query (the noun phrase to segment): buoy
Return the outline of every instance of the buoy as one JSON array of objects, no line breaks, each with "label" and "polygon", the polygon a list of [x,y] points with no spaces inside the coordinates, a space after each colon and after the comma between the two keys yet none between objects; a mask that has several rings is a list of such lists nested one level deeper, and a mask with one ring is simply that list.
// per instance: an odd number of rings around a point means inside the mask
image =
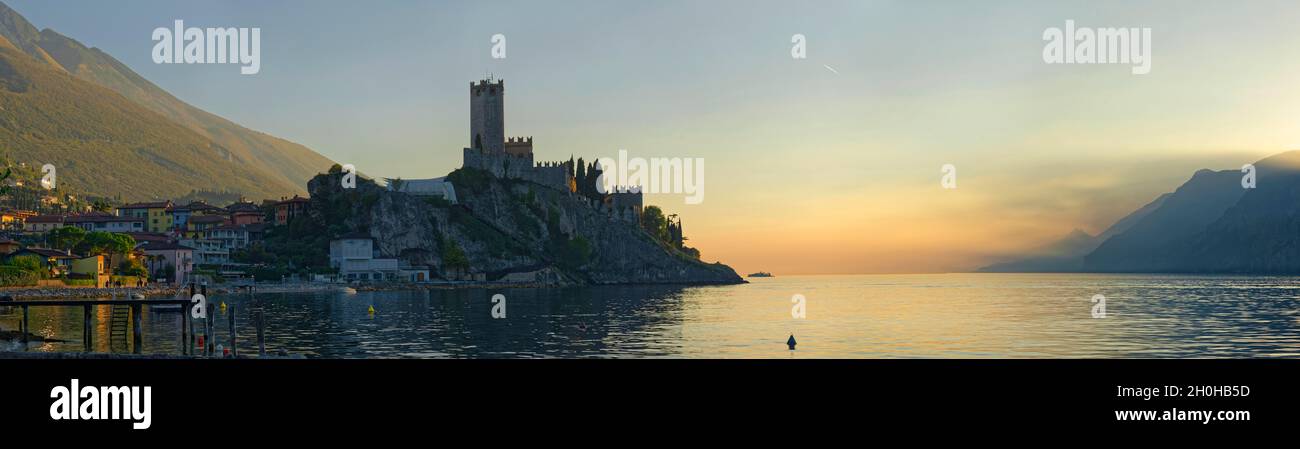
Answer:
[{"label": "buoy", "polygon": [[203,347],[205,345],[205,341],[204,336],[199,336],[197,342],[199,347]]},{"label": "buoy", "polygon": [[373,315],[375,314],[375,310],[372,304],[368,309],[368,314]]},{"label": "buoy", "polygon": [[223,357],[230,357],[230,350],[227,348],[223,348]]},{"label": "buoy", "polygon": [[791,334],[787,341],[787,343],[789,350],[794,350],[796,349],[796,345],[797,343],[793,335],[794,334]]},{"label": "buoy", "polygon": [[227,308],[227,306],[224,302],[224,301],[220,303],[220,308],[223,313],[226,312]]}]

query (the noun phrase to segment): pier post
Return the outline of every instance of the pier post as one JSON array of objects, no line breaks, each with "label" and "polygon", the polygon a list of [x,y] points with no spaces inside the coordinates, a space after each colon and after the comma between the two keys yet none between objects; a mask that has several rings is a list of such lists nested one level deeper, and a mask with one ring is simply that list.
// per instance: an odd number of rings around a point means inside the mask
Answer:
[{"label": "pier post", "polygon": [[205,348],[205,355],[209,356],[213,355],[215,344],[213,340],[213,335],[215,311],[215,305],[210,302],[208,304],[208,313],[205,322],[205,339],[206,343]]},{"label": "pier post", "polygon": [[[183,318],[189,330],[189,339],[187,347],[187,350],[190,355],[193,355],[193,350],[195,343],[195,331],[193,325],[193,319],[189,310],[185,310]],[[188,309],[188,304],[186,307]]]},{"label": "pier post", "polygon": [[182,355],[187,355],[187,342],[188,338],[186,328],[186,323],[187,317],[190,313],[189,307],[183,305],[181,306],[180,321],[180,344],[182,351]]},{"label": "pier post", "polygon": [[92,305],[87,304],[83,306],[83,336],[84,352],[91,353],[93,348],[93,328],[91,323],[92,315]]},{"label": "pier post", "polygon": [[237,335],[236,326],[237,322],[236,317],[236,308],[233,304],[228,307],[230,341],[229,342],[232,357],[238,357],[237,344]]},{"label": "pier post", "polygon": [[21,338],[25,350],[27,349],[27,345],[29,341],[29,305],[22,305],[22,318],[21,329],[22,333]]},{"label": "pier post", "polygon": [[133,304],[131,307],[133,326],[133,354],[142,354],[142,344],[143,346],[141,325],[142,321],[141,313],[142,306],[138,304]]},{"label": "pier post", "polygon": [[263,357],[266,354],[264,342],[264,312],[260,309],[257,310],[255,315],[258,351],[259,357]]}]

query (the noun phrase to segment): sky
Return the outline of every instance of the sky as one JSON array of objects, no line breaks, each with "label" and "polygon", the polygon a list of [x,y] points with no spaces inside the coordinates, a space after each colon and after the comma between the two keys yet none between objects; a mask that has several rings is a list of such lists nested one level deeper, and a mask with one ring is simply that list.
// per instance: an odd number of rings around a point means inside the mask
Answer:
[{"label": "sky", "polygon": [[[1300,148],[1300,92],[1293,81],[1300,65],[1299,4],[1293,1],[818,1],[330,1],[91,1],[5,0],[39,28],[48,27],[109,53],[180,99],[249,127],[291,140],[375,177],[439,177],[460,166],[461,148],[468,146],[468,83],[490,73],[506,82],[506,134],[533,137],[537,160],[611,157],[624,148],[633,156],[705,159],[705,201],[686,205],[683,195],[649,195],[646,200],[682,217],[689,245],[743,273],[761,270],[781,274],[899,273],[965,271],[1030,250],[1078,229],[1097,235],[1116,220],[1184,182],[1199,168],[1234,169],[1268,155]],[[240,75],[237,66],[153,64],[151,31],[179,19],[198,27],[261,27],[263,61],[258,75]],[[1082,27],[1152,28],[1152,72],[1135,76],[1128,65],[1045,64],[1043,30],[1064,26],[1067,19]],[[957,168],[957,189],[940,187],[945,163]],[[806,36],[806,59],[791,58],[792,35]],[[491,58],[494,34],[506,36],[506,58]]]}]

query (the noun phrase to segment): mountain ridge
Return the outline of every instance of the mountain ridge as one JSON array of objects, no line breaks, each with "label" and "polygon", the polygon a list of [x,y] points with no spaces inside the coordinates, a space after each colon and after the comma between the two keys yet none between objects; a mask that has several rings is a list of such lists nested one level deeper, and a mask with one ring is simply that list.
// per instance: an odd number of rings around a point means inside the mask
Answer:
[{"label": "mountain ridge", "polygon": [[[312,176],[334,164],[331,160],[300,144],[248,128],[184,102],[146,79],[102,50],[86,46],[78,41],[48,28],[39,30],[14,10],[0,1],[0,37],[4,37],[12,47],[41,63],[85,81],[107,88],[209,139],[217,150],[215,156],[239,163],[255,177],[267,185],[262,189],[246,193],[272,197],[306,192],[306,183]],[[227,187],[222,185],[207,185],[196,187],[217,190]],[[160,196],[176,196],[184,194],[187,190]],[[131,192],[94,192],[97,193],[117,193],[129,196]]]},{"label": "mountain ridge", "polygon": [[[1218,170],[1202,169],[1172,192],[1165,194],[1112,226],[1108,233],[1124,224],[1127,228],[1105,238],[1106,233],[1098,236],[1096,248],[1084,254],[1060,259],[1046,258],[1032,254],[1020,260],[989,265],[978,271],[1148,273],[1291,274],[1300,274],[1300,196],[1300,151],[1289,151],[1267,157],[1252,164],[1256,170],[1255,188],[1245,188],[1242,184],[1244,173],[1240,170]],[[1077,266],[1068,264],[1061,270],[1063,262],[1082,262]]]}]

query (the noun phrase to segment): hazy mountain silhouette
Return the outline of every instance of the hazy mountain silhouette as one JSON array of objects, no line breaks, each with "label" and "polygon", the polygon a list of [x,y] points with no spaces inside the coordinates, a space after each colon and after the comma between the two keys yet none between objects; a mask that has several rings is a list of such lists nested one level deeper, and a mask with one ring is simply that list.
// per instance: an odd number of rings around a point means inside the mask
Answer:
[{"label": "hazy mountain silhouette", "polygon": [[1083,268],[1087,271],[1122,272],[1133,271],[1166,271],[1169,267],[1163,266],[1168,259],[1172,248],[1204,230],[1211,223],[1220,217],[1248,191],[1241,187],[1242,173],[1238,170],[1215,171],[1203,169],[1198,171],[1186,182],[1166,198],[1160,206],[1124,231],[1107,239],[1084,258]]},{"label": "hazy mountain silhouette", "polygon": [[[180,196],[195,188],[215,190],[241,188],[246,194],[270,197],[305,192],[306,180],[333,164],[330,160],[301,145],[246,128],[181,101],[152,83],[109,55],[96,48],[88,48],[79,42],[49,29],[39,31],[17,12],[0,1],[0,49],[16,50],[45,68],[42,73],[10,76],[12,82],[19,78],[41,78],[56,73],[112,90],[128,101],[136,103],[189,130],[208,142],[210,149],[203,157],[211,160],[211,164],[168,168],[155,175],[160,177],[175,176],[186,178],[186,172],[210,170],[208,166],[232,164],[247,173],[238,175],[253,180],[253,189],[224,182],[219,178],[215,184],[192,184],[177,192],[163,186],[142,190],[128,190],[105,183],[86,182],[92,193],[105,194],[121,193],[128,198],[147,196]],[[118,101],[113,98],[78,98],[47,91],[44,100],[97,103]],[[25,72],[35,72],[28,65],[11,62],[19,56],[11,52],[5,54],[11,68],[22,67]],[[32,150],[16,144],[18,155],[31,160]],[[102,136],[106,141],[126,140],[126,136],[110,133]],[[149,149],[165,159],[172,148]],[[23,101],[21,93],[8,89],[9,93],[19,96],[9,101]],[[120,164],[135,163],[128,154],[119,154],[125,158]],[[76,146],[72,139],[63,139],[62,144]],[[129,133],[130,129],[120,129],[113,132]],[[35,113],[41,114],[44,108],[36,108]],[[11,116],[11,121],[22,120]]]},{"label": "hazy mountain silhouette", "polygon": [[1205,227],[1203,231],[1184,239],[1179,239],[1160,249],[1163,256],[1150,265],[1141,267],[1145,271],[1199,272],[1265,274],[1300,274],[1300,151],[1293,151],[1269,157],[1256,163],[1257,183],[1255,189],[1240,189],[1240,173],[1235,174],[1238,181],[1234,187],[1245,192],[1238,201]]},{"label": "hazy mountain silhouette", "polygon": [[1120,219],[1099,235],[1093,236],[1077,228],[1064,237],[1045,246],[1029,252],[1017,259],[993,264],[980,268],[980,272],[1075,272],[1082,271],[1084,267],[1084,257],[1093,251],[1103,242],[1116,235],[1126,231],[1159,207],[1172,194],[1163,194],[1150,203]]},{"label": "hazy mountain silhouette", "polygon": [[1165,194],[1121,220],[1101,235],[1091,239],[1080,230],[1021,259],[987,266],[979,271],[1014,272],[1128,272],[1290,274],[1300,274],[1300,150],[1273,155],[1256,163],[1256,188],[1242,188],[1243,173],[1239,170],[1200,170],[1173,192]]}]

